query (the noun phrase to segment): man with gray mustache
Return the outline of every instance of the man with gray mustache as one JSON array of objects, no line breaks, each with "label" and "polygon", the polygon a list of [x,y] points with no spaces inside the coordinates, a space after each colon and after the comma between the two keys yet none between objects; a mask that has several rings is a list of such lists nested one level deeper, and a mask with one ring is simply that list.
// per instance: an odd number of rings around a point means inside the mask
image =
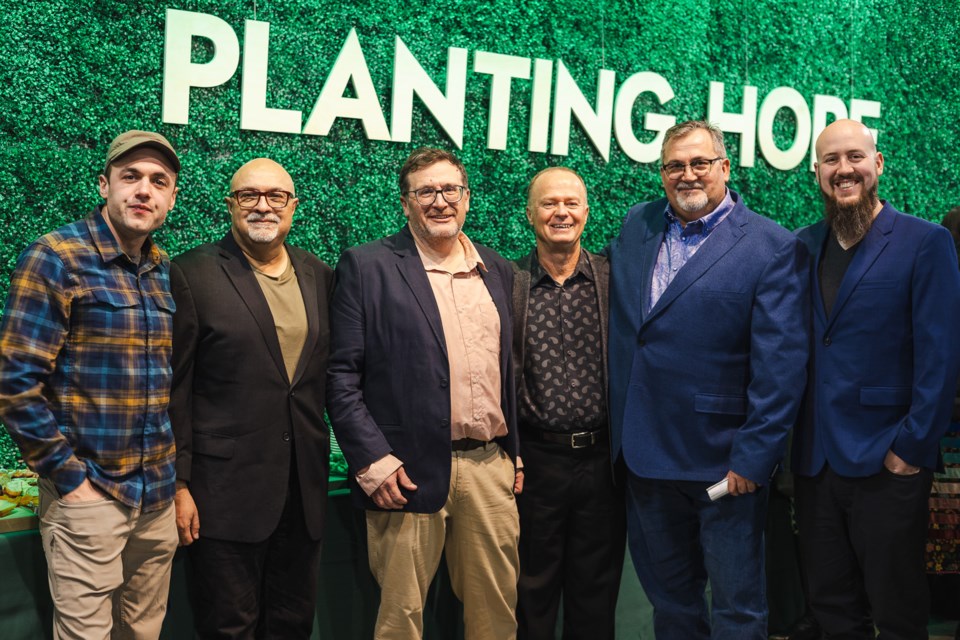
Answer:
[{"label": "man with gray mustache", "polygon": [[[763,562],[768,480],[784,453],[788,433],[800,408],[808,349],[807,251],[794,235],[746,207],[741,196],[726,186],[731,171],[721,130],[707,122],[691,120],[667,130],[661,154],[661,176],[666,198],[636,205],[626,216],[619,236],[610,245],[609,409],[613,460],[622,455],[628,469],[627,510],[629,548],[639,579],[655,609],[656,640],[767,639],[767,616]],[[727,495],[713,500],[707,489],[716,483]],[[704,592],[709,577],[712,603],[708,613]]]},{"label": "man with gray mustache", "polygon": [[232,220],[231,228],[218,243],[204,244],[174,259],[170,285],[177,305],[173,342],[173,386],[170,409],[177,450],[176,521],[181,545],[188,547],[192,568],[194,624],[198,638],[308,639],[313,625],[328,474],[329,436],[323,419],[329,340],[328,300],[333,271],[316,257],[285,242],[299,201],[290,175],[278,163],[262,157],[244,164],[235,174],[225,201]]}]

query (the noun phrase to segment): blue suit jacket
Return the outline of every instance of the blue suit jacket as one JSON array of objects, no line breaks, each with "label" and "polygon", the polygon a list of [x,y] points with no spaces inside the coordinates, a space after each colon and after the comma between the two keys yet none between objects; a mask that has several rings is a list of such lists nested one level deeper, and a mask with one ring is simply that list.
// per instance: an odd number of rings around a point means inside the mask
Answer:
[{"label": "blue suit jacket", "polygon": [[[406,226],[395,235],[344,251],[335,271],[336,286],[331,307],[332,338],[327,393],[327,409],[338,442],[351,469],[348,474],[355,504],[366,509],[379,509],[354,481],[355,472],[391,453],[399,458],[418,490],[403,493],[408,500],[403,510],[427,514],[438,511],[447,500],[451,467],[451,401],[446,344],[437,303],[411,233]],[[513,460],[518,449],[511,349],[512,327],[509,314],[513,274],[510,264],[489,248],[474,244],[488,270],[480,273],[500,315],[500,340],[501,404],[509,433],[498,441]]]},{"label": "blue suit jacket", "polygon": [[825,316],[817,268],[828,229],[823,221],[797,231],[815,256],[809,276],[814,303],[811,372],[808,398],[793,442],[793,471],[803,475],[816,475],[827,462],[840,476],[863,477],[880,472],[886,452],[891,449],[909,464],[930,468],[937,466],[940,438],[948,427],[960,362],[960,274],[952,238],[945,228],[899,212],[886,202],[853,258],[843,278],[831,317]]},{"label": "blue suit jacket", "polygon": [[611,246],[610,346],[610,409],[614,459],[621,451],[631,472],[640,477],[717,482],[731,469],[750,480],[765,484],[782,457],[788,433],[798,411],[805,381],[809,336],[809,314],[806,249],[789,231],[745,208],[738,194],[731,191],[736,206],[678,273],[655,306],[645,315],[642,301],[649,298],[653,271],[664,234],[666,199],[640,204],[631,209]]}]

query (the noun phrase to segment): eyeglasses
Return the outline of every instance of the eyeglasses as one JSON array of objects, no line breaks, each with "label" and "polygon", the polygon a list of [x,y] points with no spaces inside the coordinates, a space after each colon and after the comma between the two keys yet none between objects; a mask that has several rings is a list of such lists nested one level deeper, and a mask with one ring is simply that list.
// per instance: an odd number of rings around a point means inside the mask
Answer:
[{"label": "eyeglasses", "polygon": [[458,203],[462,200],[464,193],[470,191],[467,187],[456,185],[448,185],[440,188],[434,188],[426,187],[416,190],[404,192],[404,194],[414,193],[417,202],[422,206],[428,206],[434,204],[437,198],[437,194],[441,194],[443,198],[447,203],[452,204]]},{"label": "eyeglasses", "polygon": [[705,176],[712,168],[713,163],[725,159],[721,157],[717,157],[712,159],[696,159],[688,163],[672,162],[661,165],[661,170],[671,179],[676,179],[682,177],[688,165],[696,176]]},{"label": "eyeglasses", "polygon": [[238,190],[230,194],[237,202],[240,207],[244,209],[252,209],[258,206],[261,198],[265,198],[267,205],[272,208],[277,209],[285,207],[288,203],[293,194],[282,190],[274,190],[265,192],[256,190]]}]

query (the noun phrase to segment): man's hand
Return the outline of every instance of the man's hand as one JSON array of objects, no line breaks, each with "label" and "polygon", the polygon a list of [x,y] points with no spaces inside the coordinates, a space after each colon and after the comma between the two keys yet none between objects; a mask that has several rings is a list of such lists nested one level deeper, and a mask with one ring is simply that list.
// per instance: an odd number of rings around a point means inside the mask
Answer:
[{"label": "man's hand", "polygon": [[176,516],[176,525],[178,531],[180,546],[187,546],[191,544],[199,538],[200,523],[199,518],[199,514],[195,502],[191,495],[187,486],[178,486],[175,495],[174,501]]},{"label": "man's hand", "polygon": [[63,495],[60,499],[65,503],[76,503],[91,502],[104,499],[107,495],[85,478],[80,485],[68,493]]},{"label": "man's hand", "polygon": [[513,489],[515,495],[519,495],[523,492],[524,475],[524,471],[521,469],[517,469],[515,473],[515,481]]},{"label": "man's hand", "polygon": [[407,499],[401,494],[401,488],[411,491],[416,490],[417,486],[409,478],[405,472],[404,468],[401,466],[382,483],[374,492],[371,497],[377,506],[384,509],[400,509],[407,503]]},{"label": "man's hand", "polygon": [[907,476],[919,473],[920,468],[909,464],[891,450],[889,450],[886,455],[884,461],[884,465],[888,471],[896,475],[902,475]]},{"label": "man's hand", "polygon": [[729,495],[736,496],[755,492],[757,488],[756,483],[730,470],[726,476]]}]

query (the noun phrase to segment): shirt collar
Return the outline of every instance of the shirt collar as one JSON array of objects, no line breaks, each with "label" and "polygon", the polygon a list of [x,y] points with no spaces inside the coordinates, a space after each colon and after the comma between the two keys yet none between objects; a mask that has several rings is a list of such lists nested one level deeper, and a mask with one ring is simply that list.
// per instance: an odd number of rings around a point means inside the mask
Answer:
[{"label": "shirt collar", "polygon": [[[94,245],[100,254],[104,262],[111,262],[121,258],[126,257],[107,223],[103,209],[105,205],[101,204],[96,207],[87,219],[87,225]],[[141,264],[149,264],[155,266],[165,264],[169,261],[168,255],[152,240],[152,236],[148,236],[145,242],[145,248],[144,259]]]},{"label": "shirt collar", "polygon": [[708,236],[735,206],[730,190],[726,188],[724,198],[721,202],[713,211],[697,220],[689,222],[684,227],[668,202],[664,215],[668,225],[676,224],[680,228],[680,237],[688,237],[692,235]]},{"label": "shirt collar", "polygon": [[[573,272],[566,281],[571,281],[576,277],[581,276],[589,281],[594,282],[594,276],[591,264],[587,256],[587,252],[581,248],[577,264]],[[534,250],[531,266],[531,281],[533,287],[544,283],[556,284],[554,280],[546,271],[540,263],[536,250]]]},{"label": "shirt collar", "polygon": [[413,236],[419,254],[425,270],[430,271],[441,271],[449,273],[468,273],[476,269],[487,271],[486,266],[472,241],[462,231],[457,235],[464,252],[463,261],[460,265],[455,264],[453,260],[439,256],[422,246],[416,235]]}]

